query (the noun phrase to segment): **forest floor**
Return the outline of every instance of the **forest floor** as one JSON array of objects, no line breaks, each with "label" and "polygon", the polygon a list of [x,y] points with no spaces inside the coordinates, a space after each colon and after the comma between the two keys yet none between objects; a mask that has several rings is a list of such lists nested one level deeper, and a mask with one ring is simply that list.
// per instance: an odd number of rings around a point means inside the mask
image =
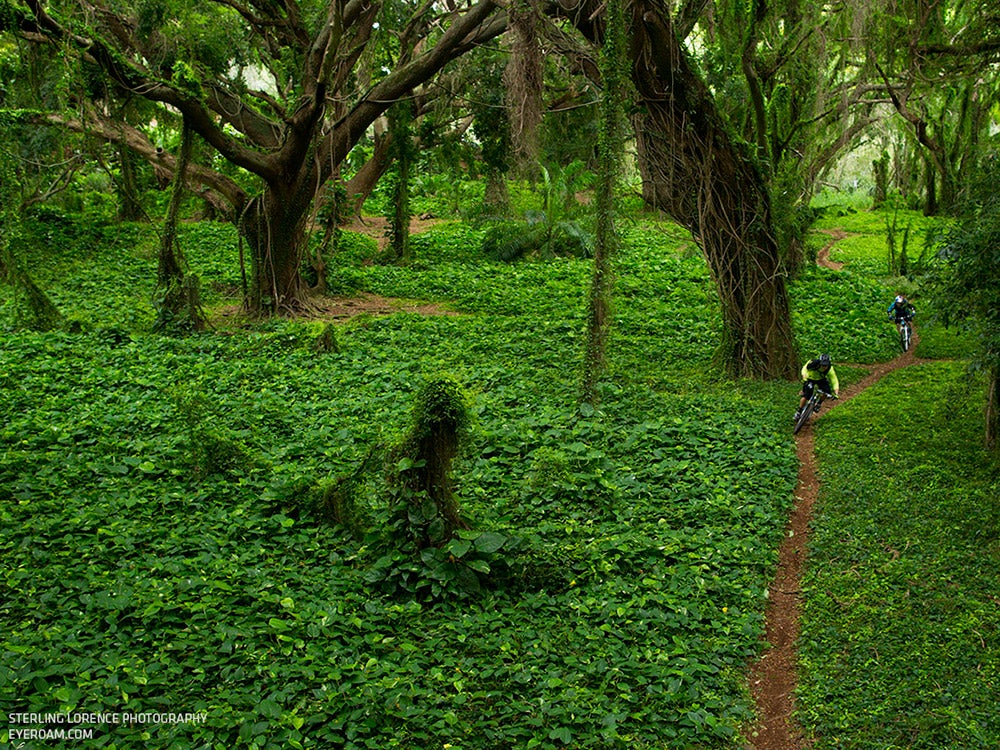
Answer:
[{"label": "forest floor", "polygon": [[[313,300],[315,307],[312,317],[328,319],[349,318],[362,314],[381,315],[399,312],[410,312],[426,315],[457,315],[438,304],[386,298],[371,294],[364,294],[351,297],[318,297]],[[341,228],[371,237],[377,241],[380,252],[385,250],[388,245],[388,220],[383,217],[355,217]],[[432,217],[415,217],[411,220],[410,229],[411,235],[425,231],[444,220]]]},{"label": "forest floor", "polygon": [[[400,312],[409,312],[424,315],[455,315],[459,314],[441,305],[422,301],[391,298],[368,293],[349,296],[315,295],[310,299],[310,309],[300,315],[300,319],[327,320],[341,320],[363,315],[387,315]],[[387,221],[384,217],[355,217],[341,228],[376,239],[380,253],[388,246]],[[442,219],[430,217],[414,217],[411,221],[411,234],[422,232],[442,222]],[[225,307],[217,313],[220,320],[239,318],[242,314],[242,305],[234,304]]]},{"label": "forest floor", "polygon": [[[778,570],[769,590],[769,601],[766,613],[765,636],[768,646],[764,654],[751,670],[750,688],[757,705],[758,722],[754,730],[748,750],[802,750],[809,746],[809,741],[793,717],[797,679],[797,640],[799,632],[799,602],[801,579],[805,563],[812,516],[820,485],[814,449],[814,435],[808,425],[797,437],[796,447],[800,466],[794,504],[779,554]],[[863,379],[842,389],[839,400],[826,402],[823,414],[844,403],[876,383],[888,373],[921,362],[914,353],[919,341],[915,330],[913,342],[908,351],[890,361],[872,366],[863,365],[869,372]],[[830,232],[831,240],[818,254],[816,262],[838,271],[843,265],[829,261],[829,251],[846,233]]]},{"label": "forest floor", "polygon": [[[804,750],[810,743],[793,717],[797,679],[797,642],[799,631],[799,602],[801,579],[805,563],[813,510],[820,487],[812,431],[808,427],[797,436],[796,448],[800,466],[794,504],[780,550],[777,573],[770,587],[765,626],[766,652],[751,668],[750,688],[757,706],[758,720],[747,750]],[[383,298],[374,294],[342,299],[328,298],[315,314],[320,317],[350,317],[361,313],[386,314],[403,310],[430,315],[451,313],[438,305]],[[913,345],[909,351],[888,362],[875,365],[855,365],[870,370],[864,378],[841,390],[840,400],[825,405],[827,411],[849,400],[877,382],[888,373],[920,362],[913,354],[919,340],[915,331]],[[387,246],[386,220],[380,216],[362,219],[357,218],[344,228],[375,238],[381,251]],[[817,264],[839,271],[844,265],[830,260],[830,249],[849,234],[831,229],[830,240],[817,254]],[[411,224],[411,233],[424,231],[442,220],[433,218],[414,218]]]}]

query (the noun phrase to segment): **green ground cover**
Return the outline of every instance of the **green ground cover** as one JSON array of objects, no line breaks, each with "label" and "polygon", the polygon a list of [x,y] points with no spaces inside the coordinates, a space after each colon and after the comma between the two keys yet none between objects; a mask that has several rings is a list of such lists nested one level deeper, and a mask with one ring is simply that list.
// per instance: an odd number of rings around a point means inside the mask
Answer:
[{"label": "green ground cover", "polygon": [[[457,222],[414,237],[415,262],[407,268],[370,264],[374,242],[347,236],[329,278],[334,293],[367,292],[443,303],[458,316],[363,316],[336,326],[337,351],[315,351],[323,322],[220,323],[211,333],[179,339],[150,335],[156,234],[144,227],[75,229],[71,222],[49,221],[31,256],[35,275],[77,327],[45,334],[14,332],[9,301],[0,303],[0,554],[4,555],[0,700],[8,711],[205,711],[204,724],[98,727],[94,746],[206,748],[265,747],[735,747],[753,709],[745,685],[745,664],[759,652],[764,604],[798,469],[788,423],[795,384],[725,383],[713,363],[719,313],[705,264],[675,227],[648,222],[630,228],[618,265],[615,330],[600,410],[576,406],[589,262],[572,259],[495,264],[478,253],[479,232]],[[404,428],[415,391],[424,380],[445,371],[463,384],[473,416],[471,439],[455,470],[463,511],[477,531],[492,534],[488,552],[438,568],[416,566],[424,595],[402,592],[388,571],[400,560],[386,554],[387,500],[376,476],[364,479],[355,531],[320,521],[311,501],[324,486],[359,469]],[[801,351],[831,350],[838,362],[864,363],[892,357],[892,339],[865,317],[884,295],[883,281],[855,275],[845,280],[817,268],[791,287]],[[214,313],[233,303],[240,286],[235,239],[224,225],[187,226],[180,239]],[[473,571],[483,588],[475,595],[455,588],[456,575]],[[844,367],[848,381],[864,370]]]},{"label": "green ground cover", "polygon": [[816,739],[815,748],[984,748],[1000,746],[1000,607],[996,585],[1000,559],[1000,479],[977,444],[982,433],[981,383],[969,379],[960,363],[933,363],[897,371],[855,400],[830,413],[816,428],[822,485],[804,587],[799,708],[802,721]]},{"label": "green ground cover", "polygon": [[[949,223],[944,219],[923,216],[919,211],[897,210],[875,211],[844,208],[835,204],[822,210],[807,239],[807,247],[814,253],[832,241],[830,232],[847,233],[831,246],[830,260],[844,265],[839,272],[813,271],[829,282],[814,289],[817,293],[807,307],[800,304],[800,309],[814,310],[831,299],[844,305],[837,313],[837,318],[845,323],[836,340],[840,341],[855,336],[867,341],[877,342],[878,349],[869,353],[868,357],[881,357],[890,348],[895,347],[895,330],[887,321],[886,311],[896,294],[904,293],[917,308],[916,323],[920,340],[917,355],[929,358],[969,357],[975,342],[962,330],[949,326],[946,318],[923,293],[922,281],[932,267],[934,251],[933,238]],[[907,276],[890,273],[888,240],[891,230],[894,234],[897,253],[906,245],[910,263]],[[800,340],[805,325],[799,322]],[[862,292],[852,288],[860,283]]]}]

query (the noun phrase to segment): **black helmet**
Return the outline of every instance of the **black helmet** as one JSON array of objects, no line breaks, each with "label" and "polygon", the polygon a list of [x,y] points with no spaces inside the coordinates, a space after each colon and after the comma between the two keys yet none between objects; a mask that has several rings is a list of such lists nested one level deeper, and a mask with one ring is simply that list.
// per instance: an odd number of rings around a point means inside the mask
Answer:
[{"label": "black helmet", "polygon": [[832,360],[829,354],[824,353],[820,355],[819,360],[820,365],[824,367],[828,367],[832,366]]}]

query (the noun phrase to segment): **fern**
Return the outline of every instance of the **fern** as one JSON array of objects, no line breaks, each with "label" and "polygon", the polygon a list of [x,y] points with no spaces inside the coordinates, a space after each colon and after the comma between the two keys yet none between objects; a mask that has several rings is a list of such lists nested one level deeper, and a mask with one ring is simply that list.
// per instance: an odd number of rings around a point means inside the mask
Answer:
[{"label": "fern", "polygon": [[529,256],[535,256],[549,259],[555,257],[590,257],[593,252],[593,238],[577,221],[561,221],[551,226],[543,214],[536,213],[527,214],[524,221],[509,221],[499,222],[490,227],[485,234],[481,248],[485,255],[495,261],[510,263]]}]

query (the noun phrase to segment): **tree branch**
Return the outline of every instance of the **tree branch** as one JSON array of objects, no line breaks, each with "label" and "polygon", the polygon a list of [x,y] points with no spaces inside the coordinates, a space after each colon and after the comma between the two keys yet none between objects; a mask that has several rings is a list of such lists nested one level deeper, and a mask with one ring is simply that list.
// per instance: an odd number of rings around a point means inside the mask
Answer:
[{"label": "tree branch", "polygon": [[[151,101],[167,104],[182,112],[187,117],[195,131],[229,161],[267,180],[276,178],[278,174],[274,158],[242,145],[223,131],[214,118],[211,111],[199,100],[182,92],[174,86],[128,62],[125,57],[114,52],[102,39],[84,37],[69,30],[48,15],[38,0],[25,0],[33,15],[33,20],[22,16],[21,33],[36,33],[48,40],[69,43],[76,48],[81,56],[97,65],[122,88]],[[250,133],[259,132],[251,129]]]},{"label": "tree branch", "polygon": [[[172,175],[176,167],[176,159],[173,155],[158,148],[139,130],[119,121],[106,120],[91,112],[86,121],[53,113],[40,113],[28,119],[34,124],[56,126],[86,135],[97,136],[108,141],[124,145],[165,174]],[[186,171],[187,186],[191,192],[201,196],[232,217],[246,202],[247,196],[244,190],[234,181],[213,170],[189,162]],[[222,198],[224,202],[207,194],[207,190]]]}]

